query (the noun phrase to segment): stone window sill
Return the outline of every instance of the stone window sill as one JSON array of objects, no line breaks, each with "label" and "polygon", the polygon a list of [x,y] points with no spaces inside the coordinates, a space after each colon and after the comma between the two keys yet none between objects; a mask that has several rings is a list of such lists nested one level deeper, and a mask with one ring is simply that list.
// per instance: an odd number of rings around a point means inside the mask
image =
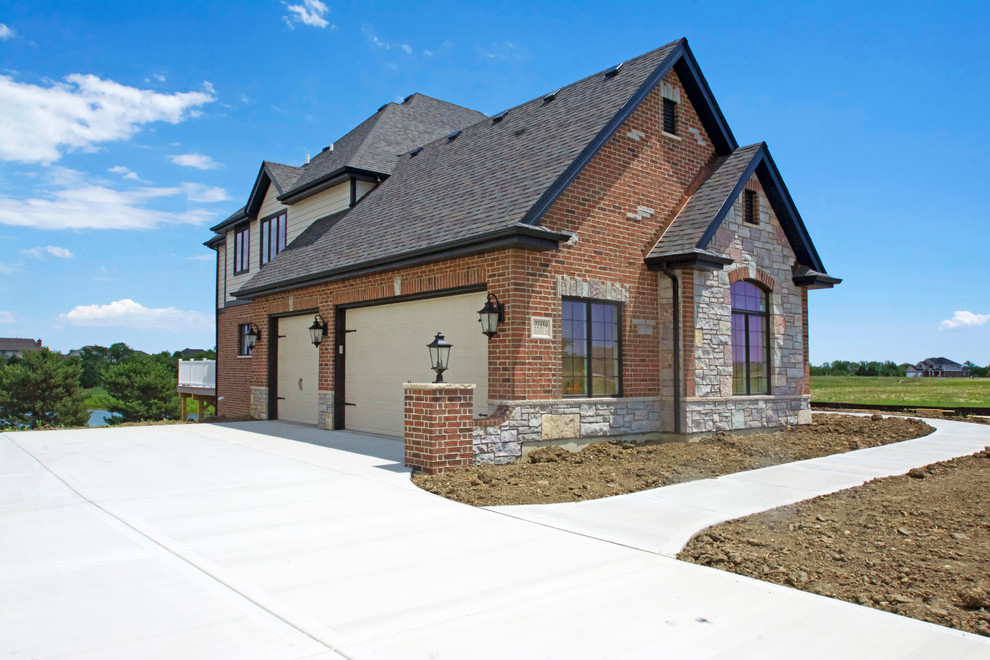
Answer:
[{"label": "stone window sill", "polygon": [[683,138],[674,134],[668,133],[664,131],[661,131],[661,135],[667,138],[677,141],[681,141]]}]

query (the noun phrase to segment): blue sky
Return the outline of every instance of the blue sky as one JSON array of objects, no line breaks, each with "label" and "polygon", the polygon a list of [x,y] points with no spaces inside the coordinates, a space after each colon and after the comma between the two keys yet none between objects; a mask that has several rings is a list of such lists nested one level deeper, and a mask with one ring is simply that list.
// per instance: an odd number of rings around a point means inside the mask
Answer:
[{"label": "blue sky", "polygon": [[177,2],[0,2],[0,336],[36,337],[58,350],[123,341],[147,352],[213,346],[214,254],[203,246],[211,226],[244,204],[263,158],[298,166],[386,103],[419,92],[493,114],[681,37],[688,40],[740,145],[766,140],[829,272],[846,280],[834,290],[811,292],[811,361],[874,359],[913,362],[932,355],[990,364],[990,217],[990,140],[986,125],[990,95],[990,10],[985,3],[627,3],[546,2],[502,3],[329,2],[279,0],[230,3]]}]

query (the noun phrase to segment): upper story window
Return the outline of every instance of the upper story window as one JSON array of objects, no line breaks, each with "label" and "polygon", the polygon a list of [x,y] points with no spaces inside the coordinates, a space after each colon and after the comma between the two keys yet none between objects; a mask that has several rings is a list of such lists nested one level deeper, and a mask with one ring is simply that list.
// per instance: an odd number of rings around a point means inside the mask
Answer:
[{"label": "upper story window", "polygon": [[621,390],[621,310],[618,304],[577,299],[564,299],[562,310],[562,372],[563,394],[567,396],[618,396]]},{"label": "upper story window", "polygon": [[250,235],[249,231],[250,225],[246,224],[241,227],[234,230],[234,262],[233,271],[235,275],[249,271],[249,241]]},{"label": "upper story window", "polygon": [[770,343],[768,293],[751,282],[741,281],[732,284],[730,289],[732,314],[731,327],[731,338],[733,373],[733,394],[769,394]]},{"label": "upper story window", "polygon": [[662,117],[662,131],[672,135],[676,135],[677,124],[676,119],[676,110],[677,102],[668,98],[663,98]]},{"label": "upper story window", "polygon": [[266,264],[285,248],[286,242],[286,225],[287,213],[284,211],[278,214],[262,220],[260,232],[261,238],[261,266]]},{"label": "upper story window", "polygon": [[759,224],[758,209],[758,203],[757,192],[752,190],[744,190],[744,222],[751,224]]}]

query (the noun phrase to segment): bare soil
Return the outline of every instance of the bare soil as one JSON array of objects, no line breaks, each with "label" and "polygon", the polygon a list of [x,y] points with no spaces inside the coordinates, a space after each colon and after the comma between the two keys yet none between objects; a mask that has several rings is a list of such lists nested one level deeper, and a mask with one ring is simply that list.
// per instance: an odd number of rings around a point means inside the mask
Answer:
[{"label": "bare soil", "polygon": [[973,455],[912,470],[906,475],[875,480],[858,487],[715,526],[698,534],[679,555],[681,559],[990,637],[990,452],[985,451]]},{"label": "bare soil", "polygon": [[439,475],[413,475],[413,482],[421,488],[450,499],[477,506],[569,502],[594,499],[858,449],[883,445],[930,434],[934,429],[918,419],[875,415],[868,417],[815,413],[812,425],[789,427],[778,432],[741,435],[720,433],[696,442],[656,443],[606,442],[593,444],[575,453],[556,447],[541,448],[530,453],[530,462],[504,465],[483,465],[454,469]]}]

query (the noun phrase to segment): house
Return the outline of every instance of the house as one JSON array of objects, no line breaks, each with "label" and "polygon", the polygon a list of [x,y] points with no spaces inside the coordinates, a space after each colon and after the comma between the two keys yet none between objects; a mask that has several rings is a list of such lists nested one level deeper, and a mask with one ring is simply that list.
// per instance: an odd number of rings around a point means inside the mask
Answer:
[{"label": "house", "polygon": [[[264,161],[244,207],[213,228],[215,236],[205,244],[217,251],[218,414],[278,419],[391,436],[403,435],[403,383],[433,380],[426,345],[440,331],[452,345],[447,381],[474,384],[474,449],[477,460],[504,462],[520,457],[523,443],[611,435],[695,433],[809,423],[808,291],[841,282],[827,273],[765,143],[739,147],[686,41],[682,39],[490,117],[418,94],[385,106],[310,161],[298,167]],[[488,300],[504,305],[504,320],[490,340],[479,330],[478,311]],[[326,338],[314,348],[309,330]]]},{"label": "house", "polygon": [[907,376],[926,377],[969,377],[969,368],[958,363],[943,357],[934,357],[923,360],[912,367],[908,367],[907,372]]},{"label": "house", "polygon": [[23,338],[0,338],[0,358],[8,358],[13,356],[22,357],[24,352],[41,350],[42,346],[42,342],[40,339],[36,340]]}]

